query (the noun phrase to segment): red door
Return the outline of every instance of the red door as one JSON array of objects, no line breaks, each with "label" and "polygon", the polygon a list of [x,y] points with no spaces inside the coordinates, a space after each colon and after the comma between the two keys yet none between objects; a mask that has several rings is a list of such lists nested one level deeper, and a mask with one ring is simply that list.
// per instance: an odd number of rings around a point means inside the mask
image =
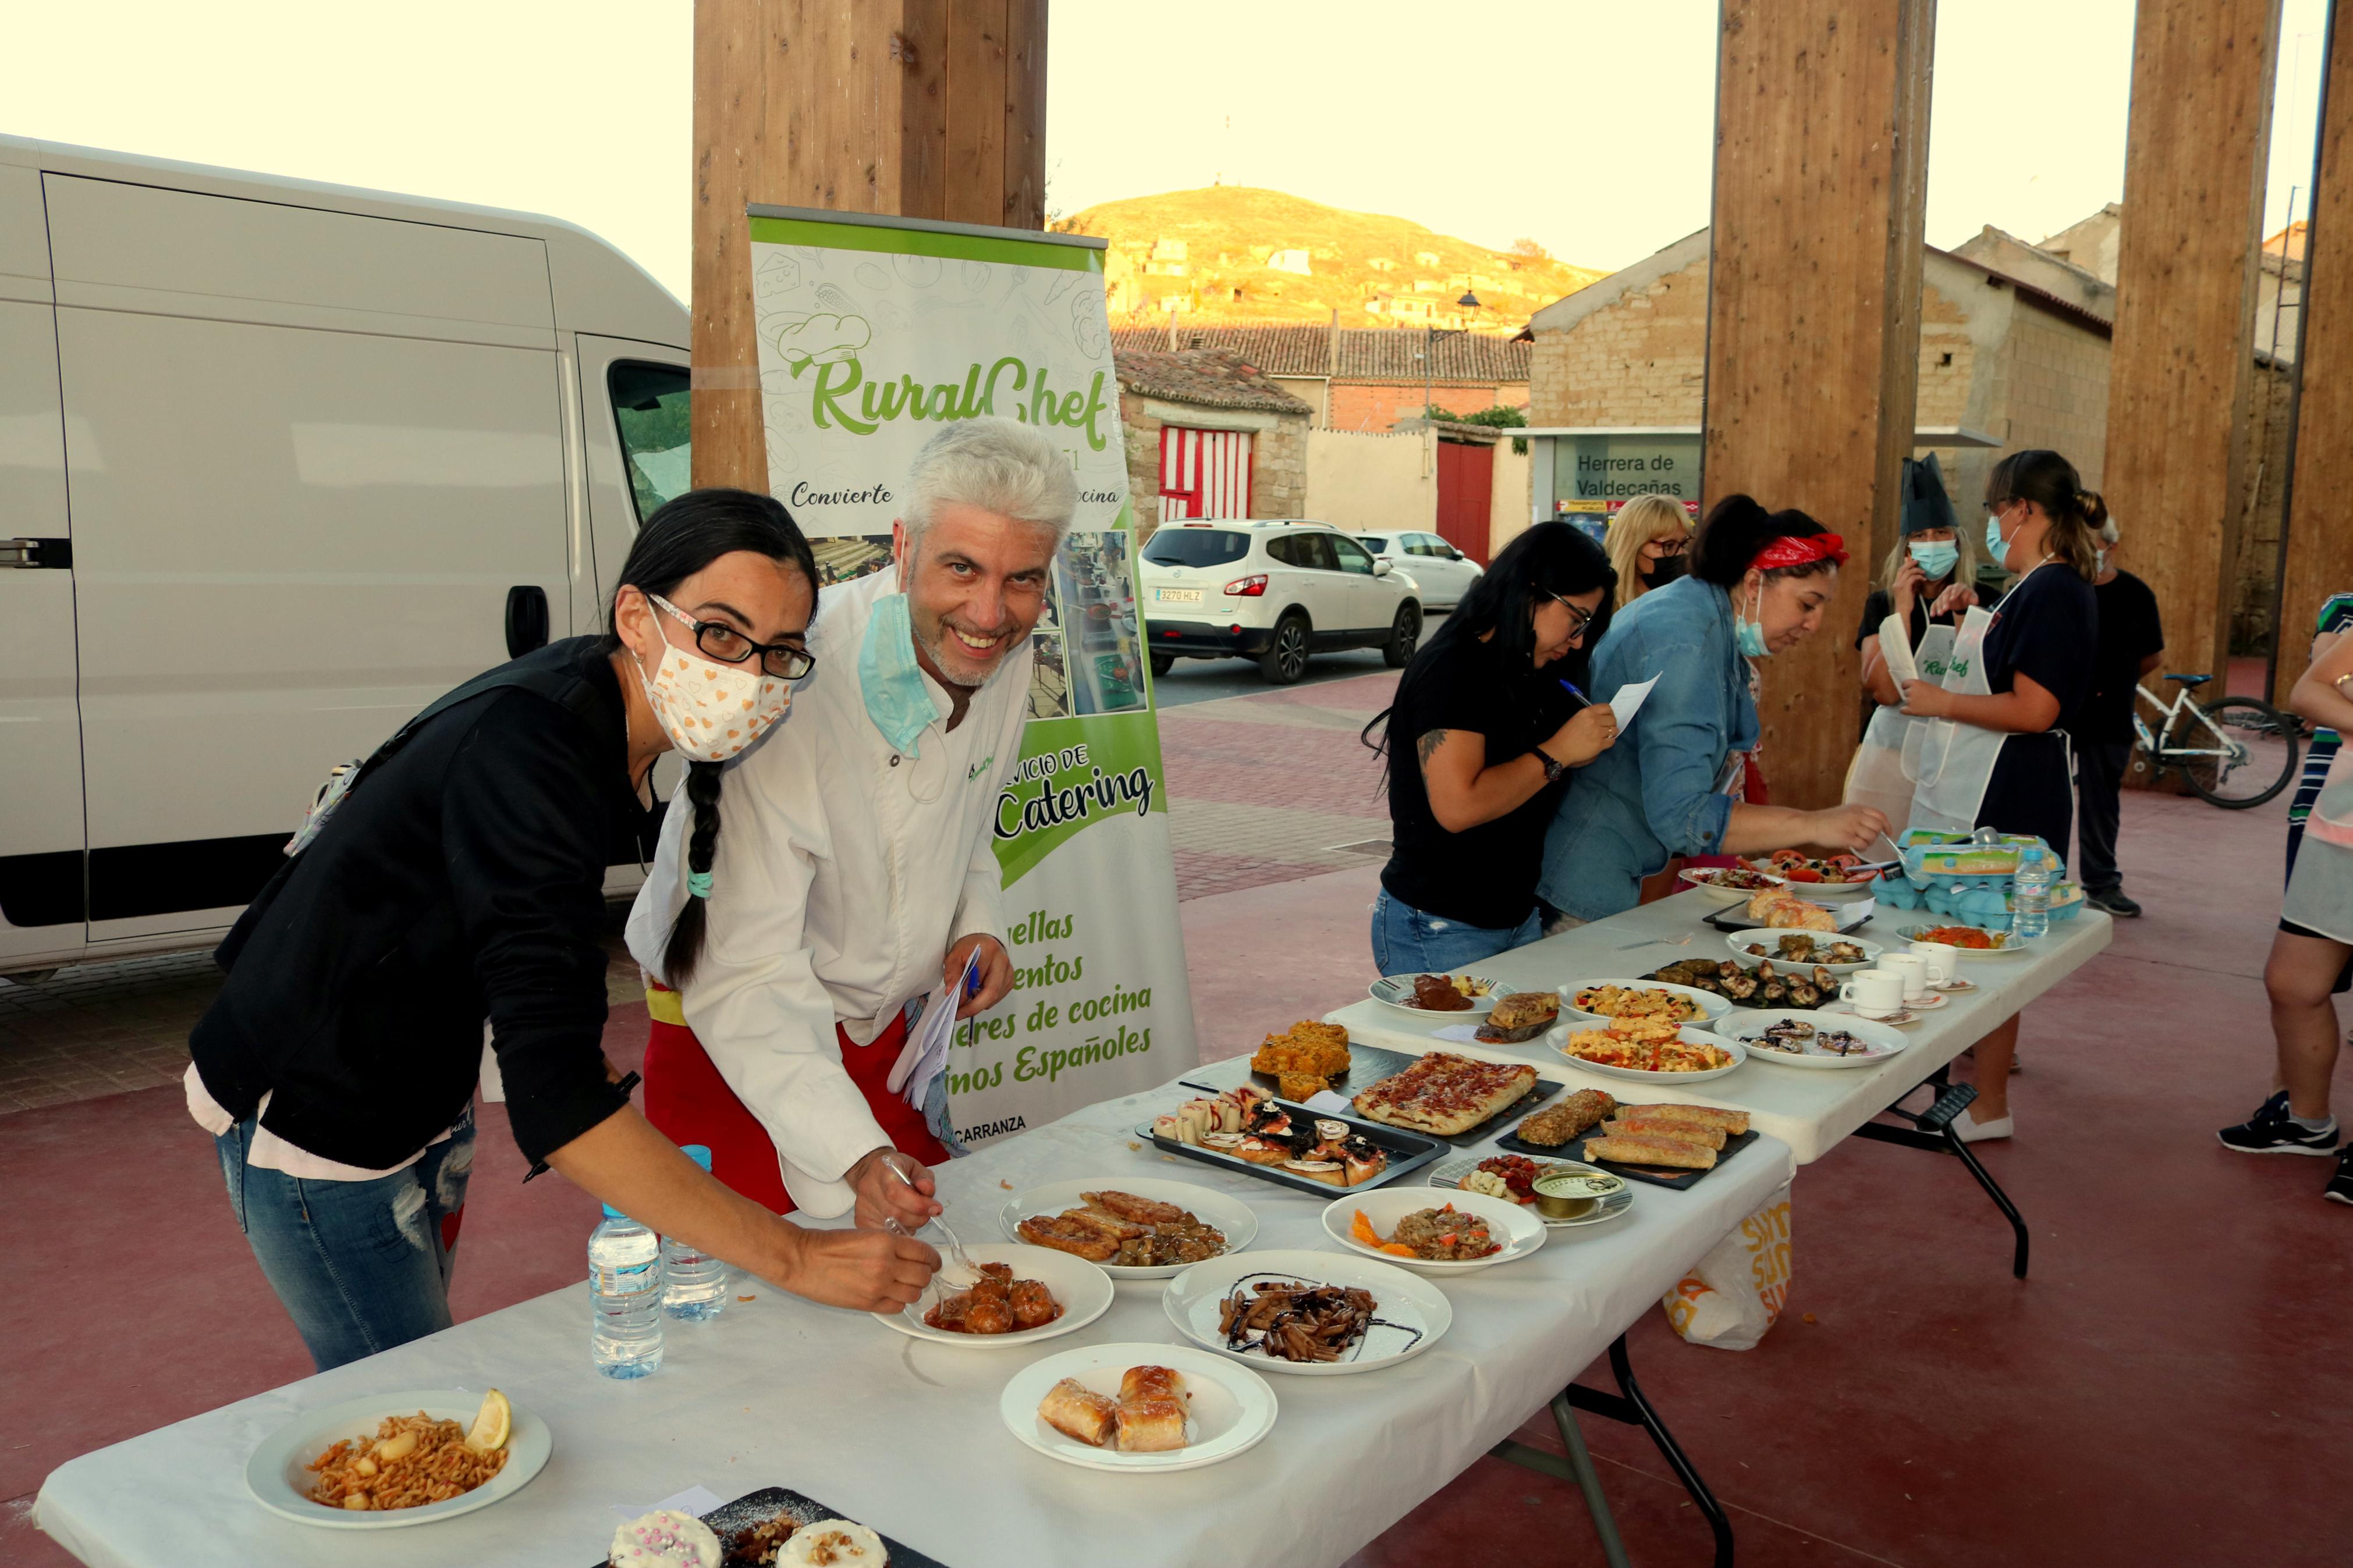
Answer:
[{"label": "red door", "polygon": [[1489,563],[1489,524],[1493,479],[1493,448],[1487,446],[1441,440],[1437,443],[1438,462],[1437,531],[1446,540],[1483,568]]},{"label": "red door", "polygon": [[1187,519],[1247,519],[1250,514],[1252,445],[1250,432],[1209,430],[1167,426],[1162,429],[1161,472],[1161,523]]}]

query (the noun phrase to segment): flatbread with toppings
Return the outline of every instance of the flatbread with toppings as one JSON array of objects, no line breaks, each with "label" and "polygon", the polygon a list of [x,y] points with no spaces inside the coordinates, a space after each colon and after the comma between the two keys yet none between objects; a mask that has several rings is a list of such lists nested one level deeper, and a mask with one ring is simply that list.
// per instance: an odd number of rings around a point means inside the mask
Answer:
[{"label": "flatbread with toppings", "polygon": [[1446,1052],[1427,1054],[1403,1071],[1374,1084],[1356,1096],[1352,1103],[1358,1113],[1369,1120],[1446,1138],[1470,1131],[1516,1103],[1536,1085],[1537,1072],[1532,1065],[1482,1062]]}]

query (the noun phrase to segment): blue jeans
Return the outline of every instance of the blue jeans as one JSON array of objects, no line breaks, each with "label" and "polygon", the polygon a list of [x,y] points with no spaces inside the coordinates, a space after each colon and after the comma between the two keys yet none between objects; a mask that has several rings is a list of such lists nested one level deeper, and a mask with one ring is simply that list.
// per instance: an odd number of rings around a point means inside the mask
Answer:
[{"label": "blue jeans", "polygon": [[474,1152],[475,1134],[470,1107],[445,1142],[433,1145],[412,1165],[376,1180],[350,1182],[301,1179],[247,1164],[246,1152],[257,1125],[250,1118],[215,1140],[234,1215],[266,1277],[284,1304],[321,1372],[451,1327],[448,1291],[455,1246]]},{"label": "blue jeans", "polygon": [[1542,916],[1535,908],[1517,927],[1482,928],[1426,913],[1396,899],[1384,888],[1378,894],[1371,917],[1370,941],[1377,968],[1383,976],[1450,972],[1537,940],[1542,935]]}]

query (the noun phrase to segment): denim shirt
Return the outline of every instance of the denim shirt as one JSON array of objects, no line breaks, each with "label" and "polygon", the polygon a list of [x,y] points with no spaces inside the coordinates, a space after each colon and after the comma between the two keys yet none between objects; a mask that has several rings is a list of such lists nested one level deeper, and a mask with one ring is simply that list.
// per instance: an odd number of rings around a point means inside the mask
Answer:
[{"label": "denim shirt", "polygon": [[1743,659],[1735,652],[1732,602],[1724,588],[1687,576],[1641,596],[1619,615],[1595,652],[1588,690],[1603,702],[1620,688],[1658,675],[1661,679],[1620,742],[1580,772],[1547,834],[1539,896],[1557,910],[1583,921],[1600,919],[1637,905],[1641,879],[1663,868],[1671,857],[1720,853],[1734,798],[1715,791],[1728,755],[1755,746],[1760,726]]}]

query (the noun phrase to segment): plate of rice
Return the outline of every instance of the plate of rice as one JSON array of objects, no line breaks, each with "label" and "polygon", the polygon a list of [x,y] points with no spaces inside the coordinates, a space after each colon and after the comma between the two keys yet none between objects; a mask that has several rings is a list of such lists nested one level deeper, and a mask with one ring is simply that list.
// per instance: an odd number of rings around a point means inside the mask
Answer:
[{"label": "plate of rice", "polygon": [[485,1395],[459,1389],[402,1391],[366,1396],[298,1416],[264,1441],[248,1460],[245,1477],[249,1492],[263,1508],[298,1523],[330,1529],[381,1530],[426,1523],[470,1512],[511,1496],[538,1474],[551,1455],[552,1438],[544,1421],[522,1410],[512,1410],[502,1443],[493,1448],[469,1447],[469,1429],[485,1412]]}]

